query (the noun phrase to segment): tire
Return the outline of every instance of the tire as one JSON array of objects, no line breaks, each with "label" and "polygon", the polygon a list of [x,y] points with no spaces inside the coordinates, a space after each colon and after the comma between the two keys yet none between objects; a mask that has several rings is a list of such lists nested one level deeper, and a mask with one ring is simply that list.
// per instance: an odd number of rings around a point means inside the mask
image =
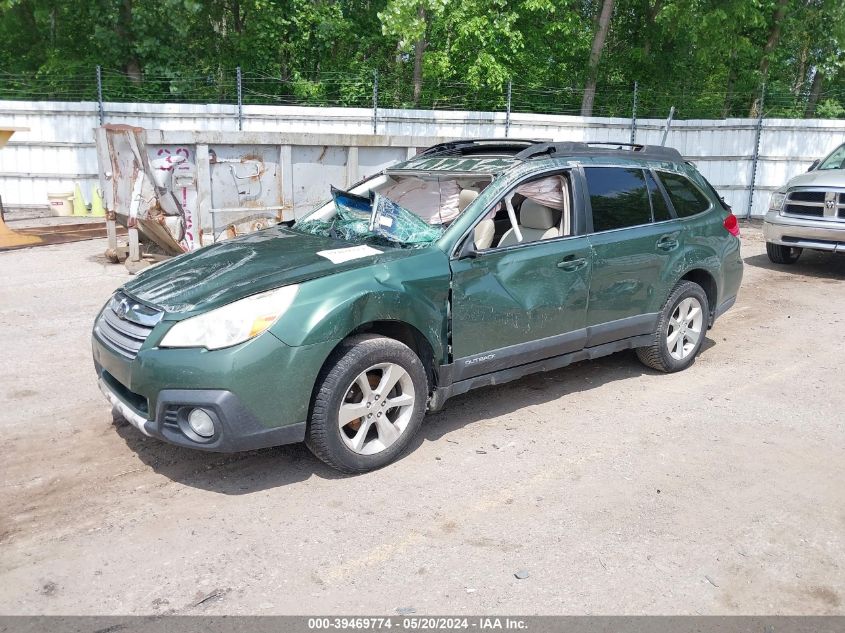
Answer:
[{"label": "tire", "polygon": [[[342,342],[323,367],[314,390],[305,442],[309,449],[326,464],[342,473],[353,474],[376,470],[392,462],[404,452],[421,426],[428,397],[428,387],[426,370],[419,358],[409,347],[394,339],[373,335],[355,335]],[[341,414],[347,421],[342,427]],[[349,417],[361,412],[359,417]],[[392,380],[392,386],[385,390]]]},{"label": "tire", "polygon": [[[651,345],[636,349],[640,361],[648,367],[667,373],[683,370],[691,365],[700,349],[706,334],[710,316],[708,299],[702,287],[690,281],[681,281],[674,288],[661,311]],[[694,309],[699,311],[696,316]],[[687,311],[684,317],[685,306]]]},{"label": "tire", "polygon": [[797,262],[803,250],[802,248],[796,247],[792,247],[766,242],[766,248],[767,254],[771,262],[778,264],[786,264],[790,265]]}]

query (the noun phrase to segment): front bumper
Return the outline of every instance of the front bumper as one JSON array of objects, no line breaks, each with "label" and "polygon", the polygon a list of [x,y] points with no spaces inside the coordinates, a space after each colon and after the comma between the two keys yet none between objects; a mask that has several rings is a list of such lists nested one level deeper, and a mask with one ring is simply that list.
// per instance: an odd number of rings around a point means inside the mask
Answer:
[{"label": "front bumper", "polygon": [[[268,332],[238,346],[220,350],[142,348],[134,359],[123,358],[94,334],[92,338],[92,351],[99,386],[107,400],[123,417],[144,434],[170,443],[207,451],[234,452],[297,442],[304,439],[312,389],[323,363],[334,346],[333,342],[291,348]],[[187,424],[187,414],[193,407],[201,407],[211,416],[215,426],[215,434],[208,440],[195,435]]]},{"label": "front bumper", "polygon": [[841,253],[845,253],[845,221],[833,220],[818,220],[781,215],[776,213],[768,213],[764,220],[764,237],[766,242],[788,246]]},{"label": "front bumper", "polygon": [[[158,396],[158,410],[153,418],[149,419],[127,404],[107,382],[108,378],[101,376],[97,382],[103,394],[121,416],[145,435],[157,438],[173,444],[215,452],[237,452],[304,441],[306,422],[294,423],[275,428],[267,428],[260,423],[232,392],[224,390],[162,390]],[[215,428],[214,436],[207,439],[197,437],[186,423],[187,412],[193,408],[201,408],[211,415]]]}]

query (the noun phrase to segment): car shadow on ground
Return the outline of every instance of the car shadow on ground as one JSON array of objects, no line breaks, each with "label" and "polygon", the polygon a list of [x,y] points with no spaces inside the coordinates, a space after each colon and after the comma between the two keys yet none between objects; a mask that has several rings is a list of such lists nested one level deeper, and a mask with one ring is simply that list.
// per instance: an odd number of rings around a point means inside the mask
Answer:
[{"label": "car shadow on ground", "polygon": [[841,280],[845,279],[845,257],[841,254],[804,250],[796,264],[776,264],[771,262],[766,254],[756,255],[745,257],[743,261],[749,266],[802,276],[822,279]]},{"label": "car shadow on ground", "polygon": [[[335,479],[348,477],[331,469],[311,454],[303,443],[234,454],[209,453],[171,445],[154,438],[144,436],[123,420],[115,422],[117,432],[139,459],[155,472],[183,485],[227,495],[242,495],[280,487],[306,480],[314,476],[324,479]],[[414,439],[406,454],[414,451],[424,443],[446,441],[446,436],[476,422],[508,415],[525,408],[546,403],[612,383],[658,373],[641,364],[632,350],[589,361],[584,361],[553,371],[531,375],[505,384],[475,390],[450,399],[442,412],[425,416],[421,431]],[[716,343],[706,337],[700,354],[706,354]],[[568,413],[565,400],[561,408],[561,415]]]},{"label": "car shadow on ground", "polygon": [[126,421],[115,422],[117,432],[141,461],[155,472],[183,485],[227,495],[241,495],[284,486],[306,480],[315,475],[324,479],[334,479],[346,476],[333,470],[314,457],[302,443],[258,450],[235,453],[211,453],[172,445],[157,439],[144,436]]},{"label": "car shadow on ground", "polygon": [[[481,388],[448,400],[443,411],[428,416],[422,431],[412,444],[412,450],[426,441],[442,441],[448,434],[481,420],[506,416],[523,409],[561,399],[561,415],[567,415],[573,411],[567,407],[565,397],[602,387],[607,384],[637,378],[643,375],[659,375],[660,373],[645,366],[638,360],[635,352],[630,350],[593,360],[585,360],[553,371],[534,374],[506,384]],[[716,344],[711,338],[705,338],[699,354],[705,354]]]}]

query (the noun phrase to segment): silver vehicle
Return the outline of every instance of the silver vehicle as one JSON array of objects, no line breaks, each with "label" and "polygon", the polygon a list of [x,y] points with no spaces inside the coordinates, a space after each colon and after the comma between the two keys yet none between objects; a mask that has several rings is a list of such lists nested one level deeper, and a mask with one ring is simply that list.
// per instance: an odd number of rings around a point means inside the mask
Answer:
[{"label": "silver vehicle", "polygon": [[792,178],[784,187],[773,193],[764,223],[764,232],[768,256],[772,262],[780,264],[792,264],[796,262],[805,248],[830,252],[845,253],[845,144],[841,144],[822,160],[815,161],[808,172]]}]

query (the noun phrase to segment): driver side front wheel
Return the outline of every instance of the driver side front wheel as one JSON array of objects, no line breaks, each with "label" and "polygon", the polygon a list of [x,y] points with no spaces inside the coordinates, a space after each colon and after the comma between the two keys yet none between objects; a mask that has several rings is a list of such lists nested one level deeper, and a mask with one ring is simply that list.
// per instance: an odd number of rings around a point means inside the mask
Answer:
[{"label": "driver side front wheel", "polygon": [[373,335],[356,335],[344,341],[330,357],[319,377],[312,401],[306,444],[315,455],[331,467],[348,474],[361,473],[380,468],[395,460],[408,446],[421,425],[428,397],[428,386],[425,368],[419,358],[409,347],[394,339]]}]

